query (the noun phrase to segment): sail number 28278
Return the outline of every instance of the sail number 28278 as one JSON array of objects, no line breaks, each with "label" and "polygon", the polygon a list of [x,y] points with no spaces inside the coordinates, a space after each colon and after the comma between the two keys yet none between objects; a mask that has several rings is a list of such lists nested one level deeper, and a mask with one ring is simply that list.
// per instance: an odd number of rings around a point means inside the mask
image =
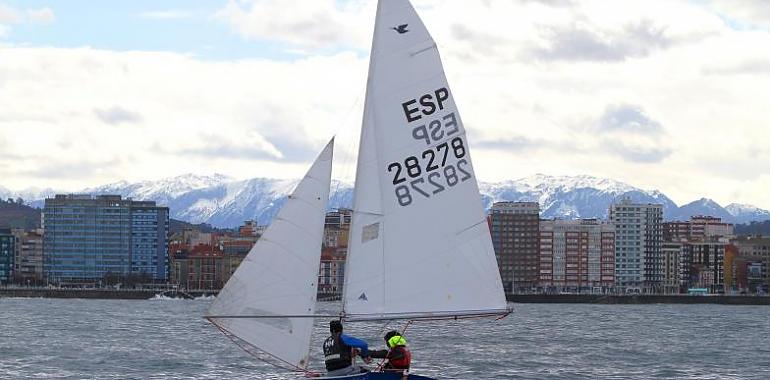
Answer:
[{"label": "sail number 28278", "polygon": [[[456,137],[449,141],[439,144],[424,151],[419,156],[409,156],[402,162],[392,162],[387,167],[388,172],[393,175],[392,180],[396,197],[400,206],[409,206],[413,201],[413,192],[422,196],[428,198],[471,178],[468,161],[464,158],[467,153],[462,137]],[[452,161],[457,160],[454,164],[446,163],[451,151]]]}]

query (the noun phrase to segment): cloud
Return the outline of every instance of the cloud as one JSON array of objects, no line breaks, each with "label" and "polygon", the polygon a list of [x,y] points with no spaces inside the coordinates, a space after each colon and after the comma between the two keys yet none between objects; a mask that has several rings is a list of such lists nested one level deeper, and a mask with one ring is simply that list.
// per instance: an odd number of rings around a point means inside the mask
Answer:
[{"label": "cloud", "polygon": [[531,2],[529,3],[538,3],[556,7],[562,7],[573,6],[575,2],[576,1],[570,0],[520,0],[525,3]]},{"label": "cloud", "polygon": [[19,12],[15,9],[2,4],[0,4],[0,23],[8,24],[20,22],[22,18]]},{"label": "cloud", "polygon": [[[701,198],[706,187],[710,197],[720,200],[740,187],[760,186],[748,171],[770,167],[769,157],[760,155],[752,166],[737,158],[764,144],[770,111],[762,94],[769,88],[770,34],[756,25],[743,29],[709,3],[685,0],[568,1],[509,1],[413,0],[416,7],[438,44],[446,73],[467,129],[475,170],[480,180],[495,181],[537,172],[556,174],[584,173],[611,177],[647,188],[658,188],[678,199]],[[7,140],[0,166],[5,187],[25,187],[30,185],[79,188],[120,179],[139,180],[192,172],[222,171],[237,178],[261,176],[300,178],[313,156],[339,128],[357,133],[360,127],[360,107],[350,110],[356,98],[363,94],[375,1],[369,0],[343,1],[334,0],[240,1],[227,2],[215,20],[234,32],[222,34],[222,46],[245,46],[269,58],[229,60],[165,52],[131,51],[44,48],[21,44],[0,48],[0,134]],[[134,153],[105,172],[74,180],[14,175],[12,167],[45,167],[53,156],[76,162],[105,162]],[[757,190],[743,201],[770,208],[770,198]],[[143,16],[159,18],[183,17],[188,8],[179,7],[178,12],[160,10]],[[718,172],[705,167],[704,155],[725,163]],[[742,183],[726,178],[724,172],[740,165]],[[140,119],[108,117],[116,107]],[[276,49],[299,53],[270,59]],[[338,140],[337,147],[356,155],[356,142],[348,148]],[[104,126],[110,120],[120,126],[142,126],[118,130]],[[29,20],[25,9],[20,9],[14,19]],[[27,157],[30,150],[45,152],[46,157]],[[2,26],[16,27],[6,14]]]},{"label": "cloud", "polygon": [[[298,178],[307,170],[307,165],[333,134],[344,126],[355,132],[360,126],[360,108],[350,109],[366,84],[366,59],[352,53],[298,59],[289,62],[254,59],[231,61],[202,60],[184,54],[134,51],[122,52],[85,48],[73,49],[26,47],[2,47],[0,53],[0,80],[3,90],[0,95],[0,134],[6,143],[0,163],[9,165],[0,172],[6,186],[22,188],[35,184],[60,188],[80,188],[122,179],[133,180],[164,177],[184,172],[206,172],[221,171],[238,178],[265,176],[280,178]],[[48,177],[58,171],[76,170],[78,162],[115,164],[102,171],[87,171],[92,177],[87,178],[79,173]],[[51,168],[50,157],[60,157],[73,165]],[[31,140],[35,151],[46,153],[40,157],[25,157],[25,152],[31,151]],[[13,167],[31,168],[22,175],[12,171]],[[105,125],[142,127],[116,130]],[[112,160],[130,154],[132,159]],[[354,150],[353,145],[338,148]]]},{"label": "cloud", "polygon": [[753,59],[742,62],[719,67],[707,67],[702,70],[705,75],[745,75],[770,74],[770,60]]},{"label": "cloud", "polygon": [[239,2],[230,0],[227,5],[216,14],[217,18],[227,23],[237,33],[245,39],[277,41],[295,46],[318,49],[322,48],[354,47],[361,48],[368,46],[366,42],[370,33],[361,33],[370,28],[368,22],[372,19],[371,4],[363,4],[359,2],[351,2],[345,5],[333,0],[316,0],[312,1],[294,0],[284,0],[279,2],[264,0],[243,1]]},{"label": "cloud", "polygon": [[51,23],[55,21],[55,16],[53,10],[47,7],[37,9],[30,9],[26,11],[29,20],[34,23],[43,24],[47,24]]},{"label": "cloud", "polygon": [[597,30],[594,26],[576,23],[565,27],[545,27],[542,32],[545,36],[546,46],[537,47],[532,49],[531,54],[538,59],[549,60],[588,61],[620,61],[630,58],[648,56],[653,50],[667,47],[672,42],[664,35],[664,29],[647,20],[643,20],[635,24],[626,26],[619,32]]},{"label": "cloud", "polygon": [[640,134],[658,134],[662,132],[662,127],[660,123],[650,118],[641,107],[628,104],[621,104],[617,105],[611,105],[607,107],[604,113],[599,119],[597,123],[598,130],[611,132],[615,131],[622,132]]},{"label": "cloud", "polygon": [[11,30],[11,24],[20,24],[28,22],[38,24],[47,24],[53,22],[55,18],[53,10],[47,7],[36,9],[19,10],[2,4],[0,4],[0,38],[7,37]]},{"label": "cloud", "polygon": [[507,138],[482,140],[474,144],[474,147],[478,147],[484,149],[489,149],[516,154],[523,153],[530,153],[540,151],[547,151],[551,153],[566,154],[573,154],[590,152],[592,149],[586,149],[580,142],[574,141],[558,141],[554,139],[536,138],[532,138],[524,136],[514,136]]},{"label": "cloud", "polygon": [[509,151],[521,151],[534,150],[548,145],[547,141],[540,139],[534,139],[523,136],[516,136],[504,139],[486,140],[479,141],[476,145],[481,148],[498,149]]},{"label": "cloud", "polygon": [[125,109],[118,106],[114,106],[106,109],[100,108],[94,109],[94,114],[102,121],[107,124],[116,125],[123,123],[135,123],[139,122],[143,119],[140,114]]},{"label": "cloud", "polygon": [[55,161],[39,165],[32,169],[19,171],[15,174],[27,177],[42,177],[54,180],[61,179],[91,179],[98,175],[102,175],[112,170],[123,161],[119,159],[111,159],[103,161],[85,161],[66,159],[62,162]]},{"label": "cloud", "polygon": [[663,137],[664,131],[661,123],[648,116],[641,106],[629,104],[614,104],[606,107],[603,113],[597,120],[593,129],[601,139],[601,143],[596,150],[605,150],[627,162],[647,164],[658,163],[662,161],[673,153],[672,149],[666,146],[666,141]]},{"label": "cloud", "polygon": [[729,19],[744,27],[770,28],[770,8],[766,0],[712,0],[711,5],[719,12]]},{"label": "cloud", "polygon": [[10,24],[21,22],[22,18],[19,12],[16,10],[7,6],[0,4],[0,38],[3,38],[7,36],[10,30]]},{"label": "cloud", "polygon": [[635,145],[635,142],[628,142],[613,140],[607,140],[606,143],[610,152],[611,152],[628,162],[647,164],[659,163],[672,154],[672,150],[668,148],[662,147],[645,146],[641,145]]},{"label": "cloud", "polygon": [[189,147],[183,147],[176,151],[172,151],[167,153],[200,156],[209,159],[229,159],[253,161],[254,160],[269,160],[282,159],[283,155],[280,151],[263,137],[257,133],[252,131],[243,136],[236,138],[225,135],[219,135],[204,133],[200,135],[197,143]]}]

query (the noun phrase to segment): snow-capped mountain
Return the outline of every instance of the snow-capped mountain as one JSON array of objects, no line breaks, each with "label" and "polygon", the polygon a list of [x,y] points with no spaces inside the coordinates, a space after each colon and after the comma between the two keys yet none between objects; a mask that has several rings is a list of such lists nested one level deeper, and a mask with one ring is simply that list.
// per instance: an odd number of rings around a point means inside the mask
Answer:
[{"label": "snow-capped mountain", "polygon": [[161,203],[166,204],[170,201],[192,191],[202,189],[213,187],[232,182],[235,180],[225,175],[219,174],[215,174],[208,176],[204,176],[192,174],[186,174],[178,176],[152,181],[145,181],[134,183],[130,183],[122,181],[93,188],[84,189],[82,193],[105,194],[117,194],[139,200],[149,199]]},{"label": "snow-capped mountain", "polygon": [[693,216],[705,215],[719,217],[723,220],[733,222],[733,215],[713,200],[706,198],[702,198],[680,207],[674,218],[683,221],[688,220]]},{"label": "snow-capped mountain", "polygon": [[6,199],[11,198],[15,199],[19,198],[23,199],[25,204],[39,208],[43,206],[43,200],[48,197],[52,197],[56,194],[62,192],[49,188],[42,189],[36,188],[30,188],[20,191],[13,192],[1,186],[0,187],[0,199]]},{"label": "snow-capped mountain", "polygon": [[[479,183],[482,201],[487,209],[496,201],[535,201],[540,204],[542,218],[606,218],[609,205],[625,197],[631,198],[633,202],[663,204],[665,220],[685,220],[694,215],[709,215],[722,217],[724,221],[742,223],[754,220],[770,220],[770,211],[760,209],[753,206],[733,204],[724,209],[715,202],[705,198],[680,207],[658,190],[643,190],[615,180],[588,176],[551,176],[539,174],[526,178],[495,183]],[[298,181],[262,178],[238,180],[219,174],[204,176],[188,174],[160,180],[131,183],[123,181],[84,190],[78,193],[105,194],[117,194],[137,200],[153,200],[170,208],[172,218],[194,223],[208,223],[218,227],[235,227],[250,219],[256,220],[261,224],[268,223],[284,203],[286,196],[296,185]],[[352,203],[352,185],[333,180],[329,208],[350,207]],[[23,196],[0,187],[0,196],[4,198],[22,196],[31,206],[42,207],[44,198],[57,193],[52,190],[41,191],[38,197]]]},{"label": "snow-capped mountain", "polygon": [[731,214],[735,223],[748,223],[752,221],[770,220],[770,211],[761,209],[751,205],[732,203],[725,207],[725,210]]},{"label": "snow-capped mountain", "polygon": [[[173,218],[195,223],[208,223],[218,227],[232,227],[240,225],[246,220],[256,220],[261,224],[266,224],[271,220],[286,200],[286,196],[294,189],[299,180],[284,180],[259,178],[230,182],[207,188],[194,190],[184,194],[168,203]],[[329,208],[349,207],[352,202],[352,186],[333,180]]]},{"label": "snow-capped mountain", "polygon": [[676,204],[663,194],[658,191],[646,191],[615,180],[585,176],[550,176],[538,174],[533,176],[511,181],[496,183],[480,183],[480,190],[484,199],[485,208],[490,208],[493,202],[502,201],[535,201],[540,204],[542,218],[605,218],[610,204],[626,196],[635,202],[646,203],[658,203],[663,204],[664,216],[673,215],[677,209]]}]

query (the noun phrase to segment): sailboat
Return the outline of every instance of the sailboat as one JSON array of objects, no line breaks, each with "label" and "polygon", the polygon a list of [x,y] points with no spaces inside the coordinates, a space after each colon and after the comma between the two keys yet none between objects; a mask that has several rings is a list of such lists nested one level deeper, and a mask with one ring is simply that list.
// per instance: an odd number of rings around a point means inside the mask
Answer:
[{"label": "sailboat", "polygon": [[[360,141],[341,312],[337,315],[315,315],[315,302],[325,208],[330,186],[333,140],[325,147],[263,235],[213,302],[206,318],[244,350],[278,367],[313,374],[309,367],[309,348],[314,318],[340,318],[345,321],[431,320],[505,316],[511,311],[507,306],[467,142],[467,136],[444,72],[437,46],[408,0],[380,0],[377,7]],[[401,374],[369,373],[334,378],[345,379],[402,379]],[[408,379],[428,379],[409,373]]]}]

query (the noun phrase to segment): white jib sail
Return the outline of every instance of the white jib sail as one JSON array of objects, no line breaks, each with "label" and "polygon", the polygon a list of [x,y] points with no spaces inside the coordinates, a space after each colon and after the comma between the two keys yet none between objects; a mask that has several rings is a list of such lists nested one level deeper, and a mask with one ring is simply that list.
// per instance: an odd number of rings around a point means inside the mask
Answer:
[{"label": "white jib sail", "polygon": [[372,48],[354,198],[354,208],[344,289],[344,310],[348,320],[482,315],[506,312],[507,308],[501,281],[462,122],[446,79],[436,45],[408,0],[379,1]]},{"label": "white jib sail", "polygon": [[306,317],[294,318],[282,316],[307,316],[314,315],[325,212],[329,194],[333,148],[333,139],[321,153],[264,233],[251,250],[209,308],[207,318],[222,329],[275,358],[300,368],[307,368],[313,318]]}]

